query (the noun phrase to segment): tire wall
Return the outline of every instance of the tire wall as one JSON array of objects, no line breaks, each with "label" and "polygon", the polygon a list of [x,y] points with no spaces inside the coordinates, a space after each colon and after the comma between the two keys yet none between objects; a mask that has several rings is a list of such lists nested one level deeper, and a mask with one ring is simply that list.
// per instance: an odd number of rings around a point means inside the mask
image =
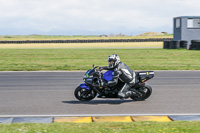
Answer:
[{"label": "tire wall", "polygon": [[173,39],[171,38],[150,38],[148,39],[107,39],[91,40],[32,40],[16,41],[0,41],[0,44],[17,44],[32,43],[106,43],[121,42],[158,42],[169,41]]},{"label": "tire wall", "polygon": [[177,49],[182,48],[183,49],[187,49],[188,42],[186,41],[177,41],[172,40],[168,41],[164,41],[163,44],[163,48],[166,49]]},{"label": "tire wall", "polygon": [[193,50],[200,50],[200,40],[192,40],[191,42],[190,49]]}]

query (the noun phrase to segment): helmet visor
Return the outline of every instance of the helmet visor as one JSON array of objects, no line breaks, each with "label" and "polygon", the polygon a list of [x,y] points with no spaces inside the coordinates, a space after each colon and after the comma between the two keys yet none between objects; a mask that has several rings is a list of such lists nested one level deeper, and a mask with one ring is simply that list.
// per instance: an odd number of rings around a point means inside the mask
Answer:
[{"label": "helmet visor", "polygon": [[109,67],[113,67],[115,62],[114,60],[110,60],[108,63]]}]

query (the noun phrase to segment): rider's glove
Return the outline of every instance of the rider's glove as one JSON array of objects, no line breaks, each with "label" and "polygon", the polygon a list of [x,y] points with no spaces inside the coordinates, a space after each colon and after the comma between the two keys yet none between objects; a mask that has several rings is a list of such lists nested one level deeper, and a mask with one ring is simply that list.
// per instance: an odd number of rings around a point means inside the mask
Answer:
[{"label": "rider's glove", "polygon": [[103,70],[103,67],[100,66],[99,69],[100,71]]}]

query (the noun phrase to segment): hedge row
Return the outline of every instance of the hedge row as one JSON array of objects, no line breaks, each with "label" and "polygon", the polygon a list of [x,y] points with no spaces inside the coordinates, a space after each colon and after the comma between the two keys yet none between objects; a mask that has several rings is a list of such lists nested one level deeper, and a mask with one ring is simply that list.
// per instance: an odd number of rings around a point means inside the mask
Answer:
[{"label": "hedge row", "polygon": [[171,38],[151,38],[149,39],[108,39],[92,40],[32,40],[16,41],[0,41],[0,44],[9,44],[16,43],[20,44],[25,43],[101,43],[105,42],[109,43],[116,42],[155,42],[170,41],[173,39]]}]

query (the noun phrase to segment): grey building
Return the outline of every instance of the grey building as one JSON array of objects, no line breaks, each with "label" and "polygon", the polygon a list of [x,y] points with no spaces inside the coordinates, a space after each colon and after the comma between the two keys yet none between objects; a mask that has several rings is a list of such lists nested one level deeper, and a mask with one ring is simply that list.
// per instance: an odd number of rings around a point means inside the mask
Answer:
[{"label": "grey building", "polygon": [[174,32],[173,30],[174,36],[173,40],[178,41],[188,41],[189,46],[191,44],[191,40],[200,40],[200,16],[179,16],[181,17],[177,17],[173,18]]}]

